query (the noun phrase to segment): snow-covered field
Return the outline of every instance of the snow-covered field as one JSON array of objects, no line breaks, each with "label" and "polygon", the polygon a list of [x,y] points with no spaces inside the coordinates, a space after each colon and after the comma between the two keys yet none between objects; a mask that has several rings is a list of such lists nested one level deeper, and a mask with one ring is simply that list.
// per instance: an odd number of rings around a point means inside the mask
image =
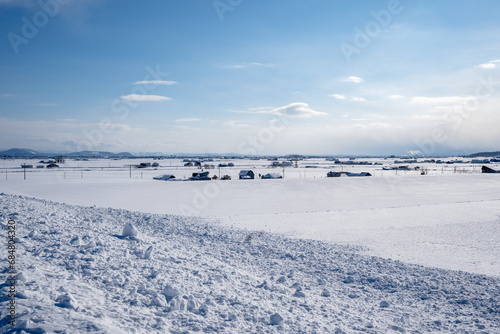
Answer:
[{"label": "snow-covered field", "polygon": [[[157,332],[180,333],[200,332],[241,333],[425,333],[498,333],[500,329],[500,279],[462,272],[422,267],[382,258],[360,255],[358,248],[302,239],[291,239],[271,233],[252,233],[215,225],[200,218],[152,214],[106,208],[84,207],[9,195],[0,195],[3,222],[9,217],[17,221],[18,277],[17,326],[28,333],[153,333]],[[6,316],[8,283],[2,285],[2,332],[9,332]]]},{"label": "snow-covered field", "polygon": [[[416,171],[383,171],[381,166],[340,166],[318,159],[299,162],[299,168],[286,168],[284,180],[236,180],[239,170],[252,168],[256,173],[283,172],[282,168],[268,168],[268,161],[235,161],[234,168],[221,168],[221,174],[232,175],[231,181],[170,182],[152,180],[153,175],[173,174],[182,179],[198,169],[183,167],[182,161],[162,160],[158,169],[131,169],[127,166],[138,161],[111,160],[69,161],[56,170],[37,169],[27,170],[26,181],[19,167],[25,160],[4,160],[0,182],[2,224],[11,216],[19,223],[18,263],[26,282],[19,281],[18,320],[27,332],[125,332],[221,332],[388,333],[393,332],[500,333],[500,174],[478,174],[479,166],[462,164],[458,167],[429,164],[417,164],[428,169],[428,176]],[[329,170],[373,173],[373,177],[345,178],[325,178]],[[140,233],[136,238],[121,237],[125,223],[133,223]],[[1,326],[8,331],[3,306]],[[210,174],[220,174],[217,167]],[[2,306],[8,302],[3,294]],[[7,253],[1,255],[5,264]]]}]

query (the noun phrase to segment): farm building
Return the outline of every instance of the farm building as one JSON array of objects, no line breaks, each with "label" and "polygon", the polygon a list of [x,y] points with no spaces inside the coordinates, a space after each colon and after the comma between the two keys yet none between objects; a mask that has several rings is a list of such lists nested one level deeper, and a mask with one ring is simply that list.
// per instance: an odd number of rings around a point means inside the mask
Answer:
[{"label": "farm building", "polygon": [[372,176],[369,172],[353,173],[347,172],[349,173],[346,173],[348,177],[357,177]]},{"label": "farm building", "polygon": [[211,180],[210,176],[209,178],[208,176],[209,172],[196,172],[191,174],[193,176],[188,179],[194,181],[201,180]]},{"label": "farm building", "polygon": [[345,177],[343,176],[352,177],[371,176],[372,176],[370,173],[366,172],[357,173],[345,172],[335,172],[331,171],[327,173],[327,177]]},{"label": "farm building", "polygon": [[239,179],[254,179],[255,177],[255,175],[253,171],[251,170],[241,170],[239,173]]},{"label": "farm building", "polygon": [[154,180],[171,180],[175,179],[175,176],[173,175],[161,175],[159,176],[153,177]]},{"label": "farm building", "polygon": [[268,173],[266,174],[261,176],[262,179],[278,179],[283,178],[282,175],[275,173]]},{"label": "farm building", "polygon": [[482,166],[481,171],[482,169],[482,173],[500,173],[500,171],[496,170],[493,169],[486,166]]},{"label": "farm building", "polygon": [[327,177],[339,177],[344,173],[340,172],[335,172],[331,171],[327,173]]},{"label": "farm building", "polygon": [[271,166],[274,167],[289,167],[293,166],[293,163],[288,161],[284,161],[280,162],[274,161]]}]

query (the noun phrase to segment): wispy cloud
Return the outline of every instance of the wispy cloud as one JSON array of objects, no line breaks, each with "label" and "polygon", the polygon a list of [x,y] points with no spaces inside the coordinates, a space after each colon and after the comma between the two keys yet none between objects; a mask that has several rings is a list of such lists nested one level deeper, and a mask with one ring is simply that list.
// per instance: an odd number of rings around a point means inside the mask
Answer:
[{"label": "wispy cloud", "polygon": [[36,2],[31,0],[0,0],[0,6],[9,6],[16,7],[14,6],[21,7],[31,7],[35,6]]},{"label": "wispy cloud", "polygon": [[175,122],[192,122],[201,121],[201,119],[199,118],[179,118],[181,119],[176,119]]},{"label": "wispy cloud", "polygon": [[13,94],[5,93],[3,94],[1,94],[0,97],[5,98],[14,97],[14,96]]},{"label": "wispy cloud", "polygon": [[364,82],[364,79],[360,77],[352,76],[350,76],[346,78],[341,81],[349,82],[358,83]]},{"label": "wispy cloud", "polygon": [[307,103],[299,102],[294,102],[296,103],[291,103],[285,106],[275,108],[269,111],[270,114],[280,115],[284,115],[302,118],[307,118],[317,116],[327,115],[327,113],[318,111],[311,109]]},{"label": "wispy cloud", "polygon": [[250,108],[246,110],[230,110],[230,112],[240,113],[255,114],[270,114],[282,116],[288,116],[302,118],[307,118],[317,116],[327,115],[327,113],[318,111],[311,109],[307,103],[299,102],[295,102],[284,106],[275,108],[273,107],[268,107]]},{"label": "wispy cloud", "polygon": [[121,99],[138,102],[151,102],[168,101],[173,99],[164,96],[152,95],[151,95],[129,94],[131,95],[121,96]]},{"label": "wispy cloud", "polygon": [[151,80],[147,81],[137,81],[132,84],[139,85],[172,85],[177,84],[179,83],[175,81],[157,80]]},{"label": "wispy cloud", "polygon": [[231,120],[223,123],[224,126],[235,127],[243,128],[247,128],[252,127],[249,124],[241,123],[237,121]]},{"label": "wispy cloud", "polygon": [[449,96],[447,97],[415,97],[411,99],[411,103],[420,104],[427,104],[442,105],[459,104],[476,99],[476,97],[472,96],[461,97],[459,96]]},{"label": "wispy cloud", "polygon": [[78,120],[74,119],[67,118],[65,119],[56,119],[56,122],[75,122]]},{"label": "wispy cloud", "polygon": [[346,98],[345,95],[341,94],[330,94],[329,96],[339,100],[344,100]]},{"label": "wispy cloud", "polygon": [[173,127],[175,127],[175,128],[183,130],[196,130],[200,128],[190,126],[178,125]]},{"label": "wispy cloud", "polygon": [[396,95],[391,95],[390,94],[389,99],[395,100],[402,99],[405,97],[403,95],[399,95],[395,94]]},{"label": "wispy cloud", "polygon": [[476,67],[478,67],[482,69],[493,69],[497,68],[500,64],[500,60],[492,60],[486,63],[481,64]]},{"label": "wispy cloud", "polygon": [[225,68],[232,69],[241,69],[250,67],[263,66],[272,66],[268,64],[264,64],[257,62],[251,62],[249,63],[243,63],[239,64],[229,65],[224,66]]},{"label": "wispy cloud", "polygon": [[366,102],[367,100],[365,98],[361,97],[352,97],[350,100],[354,102]]}]

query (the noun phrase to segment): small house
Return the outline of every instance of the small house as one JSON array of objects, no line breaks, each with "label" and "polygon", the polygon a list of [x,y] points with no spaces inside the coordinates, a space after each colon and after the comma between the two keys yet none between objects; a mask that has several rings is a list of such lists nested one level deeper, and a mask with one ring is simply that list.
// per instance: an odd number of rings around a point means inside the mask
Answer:
[{"label": "small house", "polygon": [[239,173],[239,179],[254,179],[255,177],[255,175],[253,171],[251,170],[241,170]]},{"label": "small house", "polygon": [[327,173],[327,177],[342,177],[347,176],[347,172],[335,172],[331,171]]},{"label": "small house", "polygon": [[191,174],[193,176],[188,179],[194,181],[205,180],[211,180],[210,176],[209,178],[208,176],[209,172],[196,172]]},{"label": "small house", "polygon": [[500,171],[492,169],[492,168],[486,166],[482,166],[481,171],[482,169],[482,173],[500,173]]},{"label": "small house", "polygon": [[268,173],[266,174],[261,176],[262,179],[279,179],[283,178],[282,175],[275,173]]},{"label": "small house", "polygon": [[171,180],[175,179],[175,176],[173,175],[161,175],[159,176],[153,177],[154,180],[165,180],[163,181]]},{"label": "small house", "polygon": [[353,173],[347,172],[349,173],[346,173],[348,177],[357,177],[372,176],[369,172]]}]

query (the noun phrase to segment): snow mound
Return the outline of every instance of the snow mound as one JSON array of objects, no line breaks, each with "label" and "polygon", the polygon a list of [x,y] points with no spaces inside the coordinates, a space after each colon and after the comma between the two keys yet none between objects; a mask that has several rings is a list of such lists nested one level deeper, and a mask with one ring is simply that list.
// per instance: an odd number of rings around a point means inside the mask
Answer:
[{"label": "snow mound", "polygon": [[[24,283],[17,285],[16,311],[18,330],[34,333],[307,333],[500,333],[500,278],[412,265],[388,259],[364,255],[359,247],[292,238],[264,232],[247,243],[248,231],[226,228],[201,218],[151,214],[106,208],[73,206],[17,196],[3,195],[0,199],[1,217],[15,217],[17,228],[19,259],[17,271],[24,277]],[[13,331],[6,321],[9,282],[0,283],[0,333]],[[2,233],[0,243],[7,244],[6,233]],[[125,238],[115,235],[123,227]],[[141,239],[133,238],[139,229],[141,233]],[[28,235],[36,229],[36,236]],[[17,281],[23,282],[20,274]]]},{"label": "snow mound", "polygon": [[68,292],[64,294],[59,296],[56,300],[56,304],[55,305],[60,307],[62,308],[66,308],[76,310],[80,307],[77,301],[71,294],[71,293]]},{"label": "snow mound", "polygon": [[124,225],[122,235],[124,237],[136,237],[138,234],[138,232],[134,225],[130,222],[128,222]]}]

